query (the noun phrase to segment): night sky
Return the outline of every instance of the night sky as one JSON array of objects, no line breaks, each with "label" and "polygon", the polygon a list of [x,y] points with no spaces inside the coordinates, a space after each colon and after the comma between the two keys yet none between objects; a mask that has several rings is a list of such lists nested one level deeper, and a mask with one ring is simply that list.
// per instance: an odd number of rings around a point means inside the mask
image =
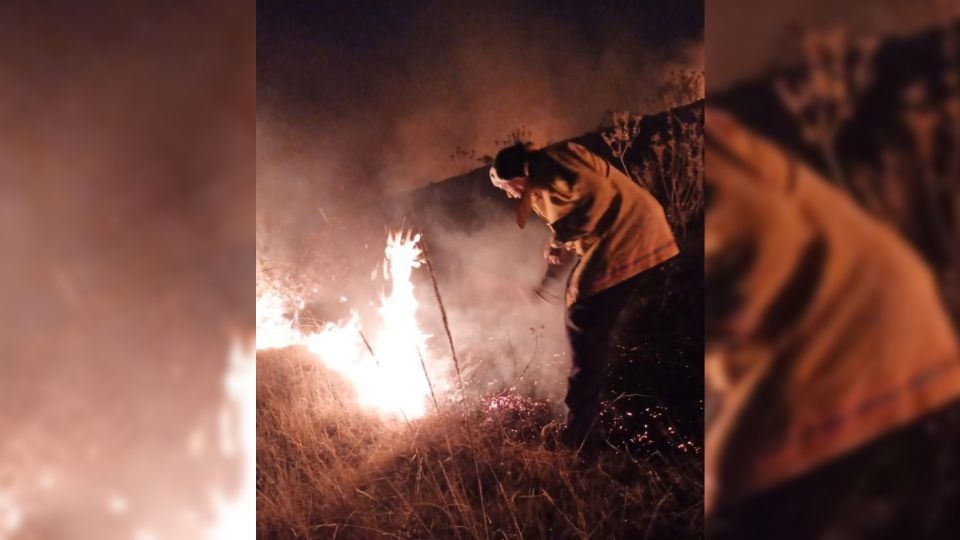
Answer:
[{"label": "night sky", "polygon": [[563,139],[597,128],[607,111],[647,107],[666,74],[675,69],[703,69],[703,1],[638,2],[500,1],[453,5],[449,2],[283,2],[267,0],[257,3],[257,97],[258,207],[261,212],[279,208],[290,217],[324,204],[328,216],[349,208],[354,201],[365,201],[449,177],[463,169],[449,157],[457,147],[476,151],[477,155],[495,153],[495,142],[522,125],[531,130],[536,143]]}]

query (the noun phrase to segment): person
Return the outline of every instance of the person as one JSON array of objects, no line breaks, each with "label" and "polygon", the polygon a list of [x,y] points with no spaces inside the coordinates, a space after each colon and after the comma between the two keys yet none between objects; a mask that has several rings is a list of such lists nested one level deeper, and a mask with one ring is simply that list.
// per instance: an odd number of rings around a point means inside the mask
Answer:
[{"label": "person", "polygon": [[550,265],[557,265],[564,250],[573,252],[580,257],[568,280],[565,298],[565,326],[572,352],[572,365],[565,402],[568,409],[567,421],[560,439],[573,448],[594,447],[601,436],[597,426],[606,367],[615,322],[632,294],[651,295],[663,290],[666,262],[680,253],[662,207],[652,194],[609,163],[576,143],[564,142],[536,150],[521,142],[502,149],[495,158],[490,174],[492,183],[517,202],[514,220],[523,229],[531,211],[537,214],[553,232],[546,255]]},{"label": "person", "polygon": [[707,310],[705,498],[709,538],[936,538],[956,536],[960,493],[954,481],[960,470],[960,345],[931,271],[895,230],[863,211],[850,196],[773,141],[747,128],[739,119],[724,111],[709,108],[706,115],[707,193],[705,267],[708,295]]}]

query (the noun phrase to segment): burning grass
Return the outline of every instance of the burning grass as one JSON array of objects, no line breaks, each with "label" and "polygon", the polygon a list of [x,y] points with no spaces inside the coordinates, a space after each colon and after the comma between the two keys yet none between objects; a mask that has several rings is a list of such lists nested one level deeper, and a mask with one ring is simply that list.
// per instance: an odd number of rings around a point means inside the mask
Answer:
[{"label": "burning grass", "polygon": [[[588,464],[558,442],[558,404],[513,391],[528,370],[515,364],[513,386],[487,374],[499,364],[493,354],[467,354],[459,361],[434,269],[418,234],[390,233],[382,266],[383,281],[377,314],[305,326],[302,286],[289,299],[271,296],[273,288],[288,289],[277,276],[265,275],[263,292],[258,281],[258,348],[257,393],[257,538],[273,539],[340,538],[555,538],[702,538],[703,329],[702,234],[702,132],[675,119],[670,121],[659,155],[656,187],[677,232],[682,254],[669,263],[670,285],[657,302],[638,296],[629,303],[607,372],[609,406],[601,416],[609,437],[596,462]],[[424,266],[429,271],[450,354],[442,347],[443,336],[431,336],[417,324],[420,307],[413,292],[412,270]],[[619,157],[621,165],[639,174],[625,158],[626,147]],[[696,110],[691,123],[700,125]]]},{"label": "burning grass", "polygon": [[[370,335],[377,357],[364,348],[358,320],[301,334],[278,306],[266,301],[257,307],[272,348],[257,352],[257,537],[272,539],[306,538],[700,538],[702,526],[702,458],[697,434],[702,433],[702,409],[690,413],[682,405],[702,404],[702,376],[692,385],[679,375],[699,372],[688,367],[687,355],[702,356],[702,342],[687,315],[700,311],[701,287],[685,273],[702,267],[697,257],[678,257],[672,271],[681,287],[668,294],[672,308],[653,320],[642,316],[645,299],[637,298],[637,320],[627,325],[615,346],[617,360],[609,373],[612,393],[644,391],[614,400],[602,416],[610,438],[596,463],[588,464],[558,442],[557,404],[506,390],[471,398],[463,405],[452,375],[443,373],[442,364],[453,364],[429,348],[408,347],[402,336],[424,336],[415,323],[417,309],[408,278],[415,259],[407,256],[403,272],[388,250],[391,285],[381,297],[382,306],[400,305],[403,309],[379,311],[381,322]],[[393,407],[389,394],[410,395],[426,406],[422,409]],[[430,384],[429,392],[407,384],[410,376]],[[661,388],[663,395],[635,383],[642,380]],[[472,397],[484,384],[468,379]],[[405,324],[399,333],[386,332],[399,321]],[[414,366],[409,350],[422,353]],[[667,412],[678,413],[687,424],[677,422]],[[393,376],[394,369],[403,369],[404,377]],[[690,254],[703,252],[686,245]],[[432,391],[439,384],[439,401]]]},{"label": "burning grass", "polygon": [[351,387],[300,347],[258,352],[257,395],[257,497],[259,538],[677,538],[700,537],[702,528],[702,465],[698,455],[653,453],[644,459],[609,446],[594,465],[584,465],[574,453],[557,444],[550,404],[513,394],[502,394],[411,421],[383,421],[356,406]]}]

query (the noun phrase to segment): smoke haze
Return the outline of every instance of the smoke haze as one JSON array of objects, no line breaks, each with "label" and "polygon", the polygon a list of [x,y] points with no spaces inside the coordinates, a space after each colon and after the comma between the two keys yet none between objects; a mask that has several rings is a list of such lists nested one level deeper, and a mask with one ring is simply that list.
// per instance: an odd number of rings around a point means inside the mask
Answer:
[{"label": "smoke haze", "polygon": [[456,164],[449,157],[458,147],[489,155],[496,151],[495,141],[505,138],[510,131],[525,125],[539,142],[562,140],[596,128],[609,110],[657,108],[656,92],[672,70],[703,68],[702,36],[703,5],[696,1],[661,3],[593,2],[587,10],[575,2],[492,2],[453,6],[446,2],[418,2],[415,6],[373,2],[361,6],[269,1],[258,3],[257,183],[259,219],[274,222],[323,210],[328,217],[354,210],[356,203],[413,188],[463,172],[463,163]]},{"label": "smoke haze", "polygon": [[[368,275],[382,255],[385,226],[398,227],[402,221],[422,227],[438,261],[438,279],[447,301],[455,340],[462,346],[505,361],[496,367],[501,382],[512,380],[514,359],[522,365],[530,358],[540,333],[539,360],[553,359],[563,365],[562,309],[531,296],[543,272],[542,250],[548,233],[538,222],[518,233],[506,205],[447,209],[426,216],[389,198],[480,166],[476,157],[494,154],[511,130],[524,127],[538,144],[566,139],[597,128],[609,109],[654,113],[668,106],[661,91],[678,70],[703,71],[703,4],[698,1],[659,3],[617,2],[534,2],[499,1],[480,3],[418,2],[415,6],[373,2],[362,6],[326,5],[307,2],[259,2],[258,9],[257,186],[258,254],[268,266],[286,268],[311,290],[313,299],[331,318],[345,315],[336,299],[346,295],[352,305],[369,308],[376,290]],[[424,318],[434,318],[436,304],[427,281],[418,288]],[[435,345],[443,342],[438,316],[430,323]],[[471,158],[451,159],[457,147],[476,152]],[[490,192],[466,200],[486,200],[503,195]]]},{"label": "smoke haze", "polygon": [[[12,498],[20,513],[18,538],[147,538],[149,534],[196,539],[211,516],[209,492],[231,468],[211,450],[231,339],[252,339],[252,215],[254,211],[253,153],[254,81],[253,6],[227,2],[147,7],[97,0],[85,3],[4,3],[1,9],[0,60],[9,73],[0,83],[0,293],[5,316],[0,333],[0,498]],[[198,457],[188,451],[188,442],[206,436],[208,450]],[[5,508],[0,508],[0,539],[8,534]]]}]

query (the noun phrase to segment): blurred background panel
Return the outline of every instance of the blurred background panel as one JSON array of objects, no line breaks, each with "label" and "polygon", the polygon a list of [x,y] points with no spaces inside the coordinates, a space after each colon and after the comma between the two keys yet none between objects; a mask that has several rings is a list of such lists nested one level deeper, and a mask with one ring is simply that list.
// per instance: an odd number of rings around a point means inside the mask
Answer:
[{"label": "blurred background panel", "polygon": [[710,73],[707,83],[709,92],[715,92],[774,68],[786,66],[801,61],[796,39],[800,30],[840,25],[852,32],[900,36],[923,30],[937,23],[949,9],[950,0],[926,0],[922,1],[902,0],[824,0],[769,2],[758,0],[705,1],[709,30],[706,37],[706,55]]},{"label": "blurred background panel", "polygon": [[0,538],[203,538],[213,534],[224,503],[240,498],[242,451],[221,448],[220,440],[240,437],[220,429],[238,422],[239,400],[224,390],[232,353],[253,340],[255,33],[253,2],[154,3],[99,0],[92,2],[5,2],[0,8],[0,61],[6,75],[0,81],[0,299],[3,310],[0,340]]},{"label": "blurred background panel", "polygon": [[706,166],[708,200],[705,259],[707,286],[707,443],[706,489],[709,535],[714,538],[948,538],[957,529],[960,498],[951,480],[960,470],[960,353],[957,337],[960,306],[960,6],[957,2],[800,2],[770,5],[749,1],[708,3],[707,61],[709,65]]}]

